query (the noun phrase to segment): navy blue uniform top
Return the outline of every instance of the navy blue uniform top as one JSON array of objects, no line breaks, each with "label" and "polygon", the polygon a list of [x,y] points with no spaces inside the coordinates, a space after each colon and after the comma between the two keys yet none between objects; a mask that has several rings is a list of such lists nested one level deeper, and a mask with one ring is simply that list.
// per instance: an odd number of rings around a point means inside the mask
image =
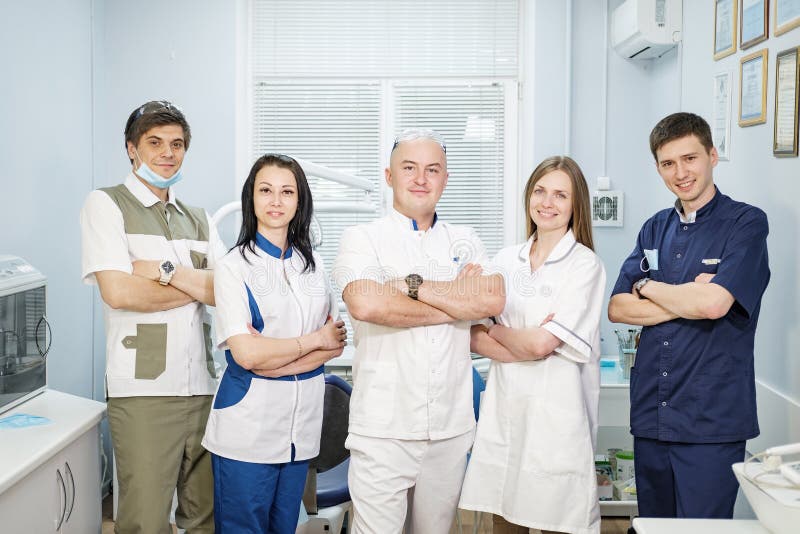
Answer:
[{"label": "navy blue uniform top", "polygon": [[612,294],[630,293],[634,282],[647,276],[656,281],[674,284],[693,282],[699,273],[714,273],[712,282],[726,288],[736,300],[726,315],[718,320],[692,320],[680,318],[642,329],[639,347],[630,378],[631,432],[634,436],[676,442],[699,443],[719,443],[745,440],[758,436],[754,375],[754,338],[762,296],[770,277],[766,241],[768,230],[766,214],[760,209],[731,199],[717,190],[712,200],[696,212],[695,222],[682,222],[678,211],[672,208],[660,211],[644,223],[633,251],[623,264]]}]

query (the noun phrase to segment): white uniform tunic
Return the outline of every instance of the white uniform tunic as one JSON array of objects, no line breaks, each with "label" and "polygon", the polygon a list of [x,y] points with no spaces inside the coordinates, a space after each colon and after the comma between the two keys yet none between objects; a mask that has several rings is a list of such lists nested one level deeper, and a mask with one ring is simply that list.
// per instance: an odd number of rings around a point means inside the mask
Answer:
[{"label": "white uniform tunic", "polygon": [[248,263],[236,247],[219,262],[215,271],[216,329],[219,348],[225,350],[228,364],[217,391],[202,444],[214,454],[236,460],[255,463],[282,463],[309,459],[318,455],[323,412],[324,390],[323,366],[306,373],[274,379],[264,378],[243,368],[236,363],[227,346],[227,339],[235,335],[250,334],[247,327],[249,323],[266,337],[283,338],[297,337],[314,331],[323,326],[329,315],[335,319],[338,313],[324,270],[321,258],[315,253],[316,270],[303,272],[303,256],[295,249],[289,249],[282,260],[280,249],[258,234],[254,252],[245,251]]},{"label": "white uniform tunic", "polygon": [[[475,425],[472,403],[472,381],[469,342],[470,321],[458,321],[440,325],[400,328],[353,320],[355,355],[353,367],[354,386],[350,408],[349,432],[365,436],[413,440],[438,440],[450,438],[469,432]],[[435,219],[432,227],[426,231],[417,231],[416,222],[393,209],[387,216],[363,225],[348,228],[343,234],[333,276],[340,289],[356,279],[370,279],[381,283],[413,273],[419,274],[426,280],[451,281],[466,263],[487,263],[485,249],[474,231],[469,227],[452,225]]]},{"label": "white uniform tunic", "polygon": [[600,521],[594,464],[594,450],[597,426],[599,389],[599,324],[605,284],[605,271],[597,255],[576,241],[570,230],[560,241],[542,266],[531,274],[529,255],[532,241],[500,250],[495,259],[496,266],[505,276],[507,301],[498,322],[512,328],[538,327],[550,312],[555,317],[543,326],[564,342],[545,360],[511,363],[492,362],[481,408],[477,433],[461,496],[460,507],[499,514],[516,524],[540,529],[576,533],[599,533]]}]

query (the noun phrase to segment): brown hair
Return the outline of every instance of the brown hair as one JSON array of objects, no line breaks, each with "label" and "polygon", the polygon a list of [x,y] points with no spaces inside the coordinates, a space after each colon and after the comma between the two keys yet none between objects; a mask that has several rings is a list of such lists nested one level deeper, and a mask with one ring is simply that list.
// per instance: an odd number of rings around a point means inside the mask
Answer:
[{"label": "brown hair", "polygon": [[138,147],[139,140],[146,132],[155,127],[175,124],[181,127],[183,131],[185,148],[188,150],[191,139],[191,131],[188,123],[182,111],[176,106],[167,101],[150,101],[135,109],[131,114],[126,123],[124,134],[126,148],[128,142]]},{"label": "brown hair", "polygon": [[650,148],[653,156],[658,164],[657,150],[667,143],[690,135],[694,135],[709,153],[713,147],[713,143],[711,131],[708,123],[701,117],[695,114],[684,112],[678,112],[670,115],[662,119],[652,130],[649,138]]},{"label": "brown hair", "polygon": [[529,213],[529,207],[530,199],[536,184],[542,177],[551,172],[558,170],[564,171],[570,179],[572,186],[572,214],[569,225],[573,232],[577,241],[593,251],[593,242],[591,221],[590,198],[587,183],[579,166],[574,160],[567,156],[554,156],[545,159],[535,169],[528,180],[524,192],[524,210],[526,214],[526,221],[527,237],[531,236],[536,230],[536,225]]}]

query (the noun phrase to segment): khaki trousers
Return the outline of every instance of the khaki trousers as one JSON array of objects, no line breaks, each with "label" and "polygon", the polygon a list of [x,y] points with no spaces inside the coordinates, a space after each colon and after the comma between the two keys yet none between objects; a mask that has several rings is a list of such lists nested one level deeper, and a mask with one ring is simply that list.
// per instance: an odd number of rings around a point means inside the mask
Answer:
[{"label": "khaki trousers", "polygon": [[210,455],[201,445],[212,401],[212,395],[176,397],[117,397],[108,399],[108,419],[114,449],[118,481],[118,511],[115,527],[115,534],[172,534],[169,519],[174,494],[177,487],[178,505],[175,515],[177,526],[190,534],[213,534],[213,481]]},{"label": "khaki trousers", "polygon": [[[501,516],[493,514],[492,516],[493,520],[493,528],[492,530],[493,534],[528,534],[529,530],[527,527],[521,526],[508,522]],[[552,531],[539,531],[543,534],[560,534]]]}]

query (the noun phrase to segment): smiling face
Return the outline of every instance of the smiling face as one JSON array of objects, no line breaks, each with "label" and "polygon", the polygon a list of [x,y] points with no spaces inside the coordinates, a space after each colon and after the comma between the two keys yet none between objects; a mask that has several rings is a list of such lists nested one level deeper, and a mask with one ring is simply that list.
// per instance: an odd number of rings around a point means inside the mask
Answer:
[{"label": "smiling face", "polygon": [[542,176],[533,186],[528,205],[529,214],[533,221],[538,235],[553,232],[563,234],[567,232],[573,212],[573,193],[572,182],[569,176],[562,170],[554,170]]},{"label": "smiling face", "polygon": [[127,142],[128,155],[133,161],[134,172],[144,162],[153,171],[164,179],[170,179],[181,166],[186,152],[183,128],[176,123],[151,128],[144,133],[135,147],[131,141]]},{"label": "smiling face", "polygon": [[[257,231],[274,243],[285,239],[289,224],[295,216],[298,206],[298,196],[296,179],[291,170],[274,166],[264,166],[257,172],[254,183],[253,200],[254,209],[258,225]],[[283,236],[279,240],[278,236]]]},{"label": "smiling face", "polygon": [[695,135],[689,135],[666,143],[656,150],[657,169],[665,184],[680,200],[685,213],[693,212],[705,205],[713,198],[715,191],[713,180],[713,169],[718,161],[718,155],[714,146],[708,151]]},{"label": "smiling face", "polygon": [[393,189],[393,205],[396,210],[406,216],[418,220],[432,219],[437,204],[447,183],[448,176],[446,158],[441,145],[432,139],[421,139],[400,142],[391,154],[390,166],[385,172],[386,183]]}]

